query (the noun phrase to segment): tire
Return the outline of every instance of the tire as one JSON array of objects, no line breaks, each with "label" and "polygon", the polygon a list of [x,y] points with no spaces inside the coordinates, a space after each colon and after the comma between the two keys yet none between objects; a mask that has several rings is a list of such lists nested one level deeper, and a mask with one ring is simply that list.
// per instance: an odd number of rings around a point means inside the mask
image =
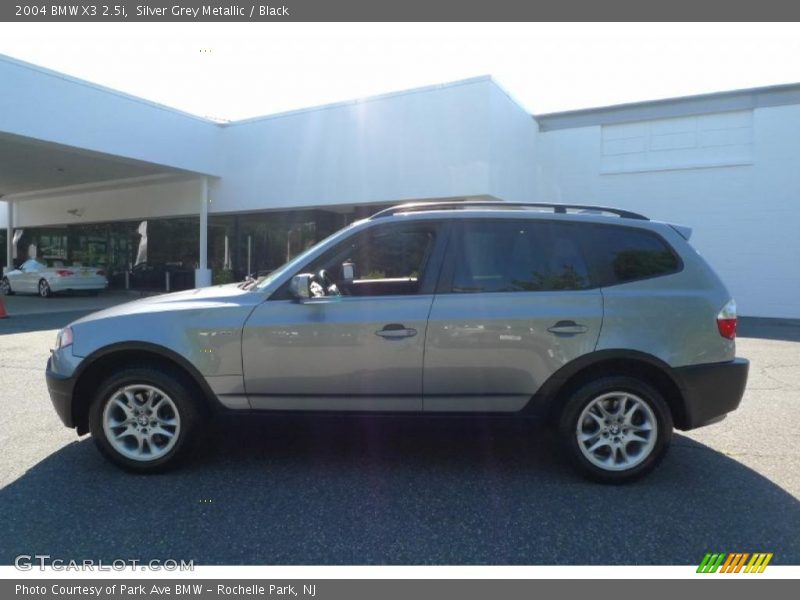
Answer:
[{"label": "tire", "polygon": [[9,296],[14,295],[14,293],[11,287],[10,282],[7,277],[4,277],[0,283],[0,294]]},{"label": "tire", "polygon": [[128,471],[142,473],[162,472],[177,467],[200,436],[202,421],[197,398],[193,398],[194,388],[182,374],[153,367],[131,367],[114,374],[99,386],[89,408],[89,428],[98,450],[111,462]]},{"label": "tire", "polygon": [[581,473],[595,481],[618,484],[633,481],[652,471],[663,459],[670,444],[673,427],[672,415],[662,395],[648,383],[636,378],[624,376],[615,376],[595,380],[578,389],[566,402],[559,418],[558,433],[561,442],[571,460]]},{"label": "tire", "polygon": [[48,298],[52,296],[52,291],[48,283],[45,279],[41,279],[38,284],[38,292],[40,297],[44,298]]}]

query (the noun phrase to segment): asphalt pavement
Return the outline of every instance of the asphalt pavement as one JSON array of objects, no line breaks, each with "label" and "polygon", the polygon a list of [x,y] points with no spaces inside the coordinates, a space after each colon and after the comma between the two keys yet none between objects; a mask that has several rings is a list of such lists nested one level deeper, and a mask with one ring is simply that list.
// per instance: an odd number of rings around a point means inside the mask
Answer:
[{"label": "asphalt pavement", "polygon": [[573,473],[548,431],[517,420],[434,418],[320,418],[272,417],[225,420],[215,424],[216,438],[184,468],[166,475],[140,476],[123,473],[101,458],[89,437],[80,438],[62,426],[50,404],[42,374],[56,328],[77,315],[75,311],[9,319],[0,328],[0,462],[0,564],[10,564],[17,554],[47,554],[60,559],[183,559],[208,564],[698,564],[706,552],[775,552],[773,564],[800,564],[800,343],[784,340],[741,338],[738,352],[752,361],[750,382],[741,408],[720,424],[675,436],[671,451],[659,469],[635,484],[618,487],[591,484]]}]

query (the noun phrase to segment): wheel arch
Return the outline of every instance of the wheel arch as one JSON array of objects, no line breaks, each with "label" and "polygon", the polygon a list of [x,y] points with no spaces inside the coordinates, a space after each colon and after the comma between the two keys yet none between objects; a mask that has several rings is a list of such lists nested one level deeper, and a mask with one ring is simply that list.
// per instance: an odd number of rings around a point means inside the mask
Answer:
[{"label": "wheel arch", "polygon": [[201,408],[208,411],[220,409],[222,406],[203,376],[185,357],[165,347],[145,342],[124,342],[105,347],[95,351],[82,361],[75,375],[75,386],[73,390],[72,417],[79,435],[88,432],[88,421],[89,407],[95,390],[102,380],[115,369],[142,366],[155,367],[169,370],[181,376],[194,388],[201,402]]},{"label": "wheel arch", "polygon": [[593,352],[564,365],[545,382],[525,410],[552,421],[557,418],[569,396],[586,383],[600,377],[616,375],[630,376],[642,379],[654,387],[662,394],[670,409],[675,426],[682,430],[689,424],[684,393],[678,381],[671,373],[672,369],[667,363],[652,355],[642,352],[630,350],[612,350]]}]

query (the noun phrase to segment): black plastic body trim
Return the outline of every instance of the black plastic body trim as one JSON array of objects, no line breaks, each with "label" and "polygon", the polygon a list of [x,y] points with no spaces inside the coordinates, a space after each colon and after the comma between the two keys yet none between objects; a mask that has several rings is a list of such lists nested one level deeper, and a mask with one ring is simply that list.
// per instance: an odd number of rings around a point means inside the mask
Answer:
[{"label": "black plastic body trim", "polygon": [[687,421],[683,429],[691,429],[716,422],[726,414],[738,408],[744,393],[749,371],[749,360],[738,358],[728,362],[681,367],[673,370],[676,379],[683,390]]},{"label": "black plastic body trim", "polygon": [[654,356],[643,352],[621,349],[606,349],[583,355],[566,364],[548,378],[521,411],[529,414],[546,415],[550,410],[557,395],[564,385],[581,371],[606,362],[619,360],[645,363],[658,369],[669,377],[677,387],[677,381],[670,375],[671,367],[666,363]]},{"label": "black plastic body trim", "polygon": [[72,376],[64,376],[53,372],[48,359],[46,378],[51,402],[64,425],[71,428],[77,427],[81,419],[75,413],[75,389],[81,377],[97,360],[121,351],[145,351],[161,356],[177,364],[186,371],[218,410],[235,414],[262,413],[305,414],[344,414],[360,416],[471,416],[522,417],[543,418],[548,415],[559,392],[576,375],[583,370],[611,361],[627,361],[643,363],[655,368],[672,382],[681,394],[679,400],[683,414],[683,422],[675,424],[685,431],[715,422],[738,407],[743,396],[749,371],[749,361],[740,357],[732,361],[673,368],[654,356],[642,352],[627,350],[604,350],[585,355],[565,365],[548,379],[520,412],[514,413],[407,412],[321,411],[286,411],[230,410],[223,406],[208,385],[203,376],[188,360],[173,351],[158,345],[140,342],[124,342],[100,349],[83,360]]},{"label": "black plastic body trim", "polygon": [[150,343],[133,341],[113,344],[97,350],[81,360],[74,373],[68,377],[54,373],[50,369],[49,360],[46,375],[47,383],[52,402],[59,416],[66,426],[73,428],[78,427],[82,420],[75,412],[76,406],[84,406],[84,403],[76,402],[75,391],[82,377],[91,366],[101,359],[119,352],[132,351],[139,351],[154,354],[168,360],[183,369],[199,387],[213,408],[220,410],[226,410],[211,389],[204,377],[191,362],[181,355],[165,347]]},{"label": "black plastic body trim", "polygon": [[58,374],[51,370],[51,359],[48,359],[46,371],[46,379],[49,395],[56,412],[64,425],[71,428],[75,427],[72,411],[73,399],[73,395],[76,379],[75,377],[69,377]]},{"label": "black plastic body trim", "polygon": [[680,403],[681,419],[675,423],[679,429],[686,430],[697,428],[717,421],[739,406],[747,381],[749,362],[742,358],[720,363],[712,363],[675,368],[654,356],[642,352],[619,349],[597,351],[580,357],[562,367],[545,382],[522,410],[527,415],[545,417],[549,414],[560,391],[572,378],[582,371],[612,361],[629,361],[633,363],[643,363],[656,369],[679,390],[679,397],[674,399]]}]

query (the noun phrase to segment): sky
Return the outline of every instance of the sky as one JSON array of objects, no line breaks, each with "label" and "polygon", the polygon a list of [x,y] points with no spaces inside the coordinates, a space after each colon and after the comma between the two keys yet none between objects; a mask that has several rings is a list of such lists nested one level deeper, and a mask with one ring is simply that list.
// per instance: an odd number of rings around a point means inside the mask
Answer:
[{"label": "sky", "polygon": [[800,81],[800,24],[439,24],[189,23],[171,24],[113,23],[109,24],[0,23],[0,53],[201,116],[222,120],[236,120],[490,74],[524,107],[534,114]]}]

